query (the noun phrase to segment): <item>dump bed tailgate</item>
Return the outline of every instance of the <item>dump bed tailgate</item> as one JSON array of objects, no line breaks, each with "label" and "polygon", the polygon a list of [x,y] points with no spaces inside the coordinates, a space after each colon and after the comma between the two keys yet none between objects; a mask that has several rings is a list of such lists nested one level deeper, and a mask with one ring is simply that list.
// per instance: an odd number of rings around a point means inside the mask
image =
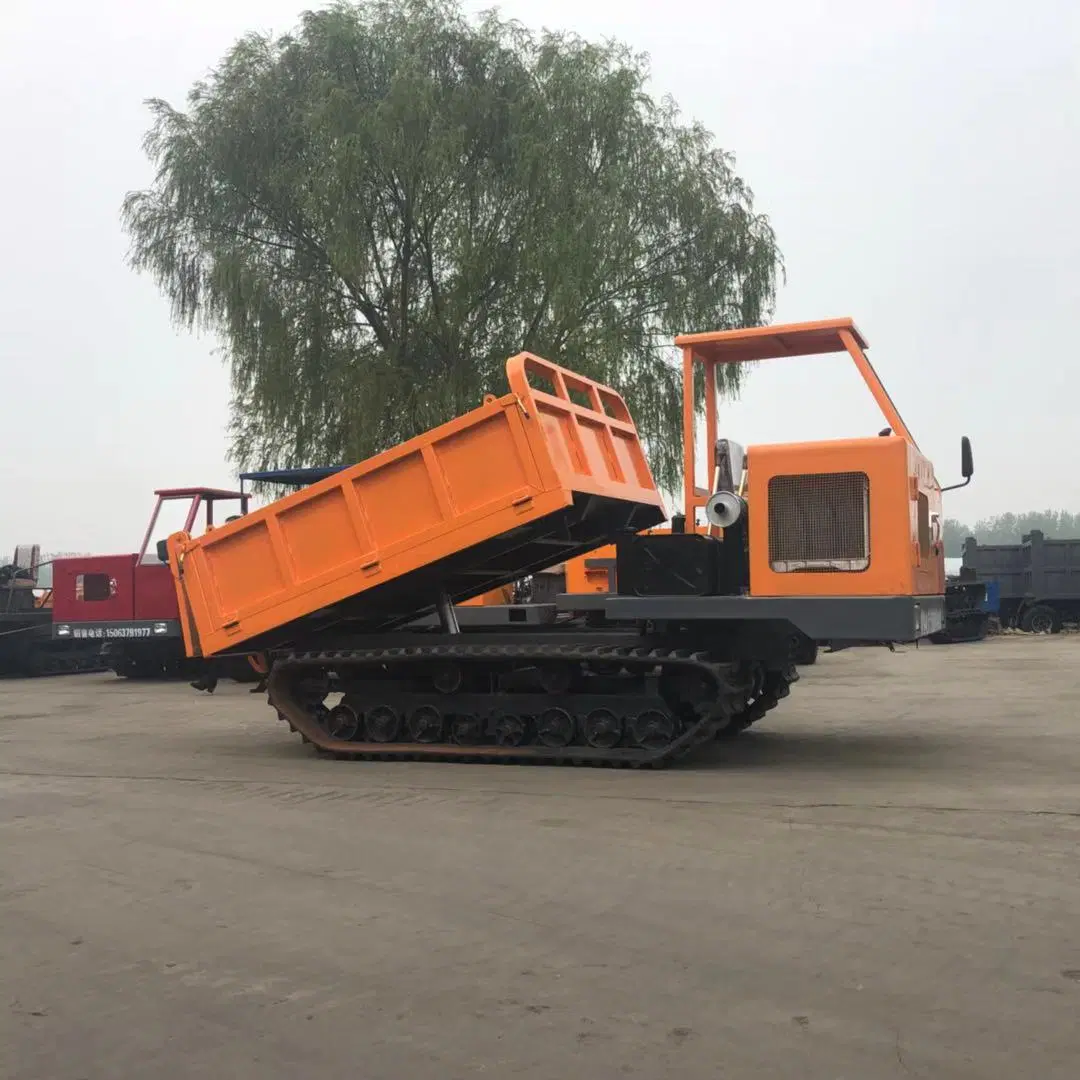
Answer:
[{"label": "dump bed tailgate", "polygon": [[616,392],[527,353],[507,361],[510,393],[452,421],[199,537],[174,533],[168,545],[189,655],[209,655],[256,644],[262,647],[296,641],[344,620],[363,631],[396,625],[433,610],[441,594],[458,602],[597,546],[626,530],[639,530],[664,519],[664,509],[627,407]]}]

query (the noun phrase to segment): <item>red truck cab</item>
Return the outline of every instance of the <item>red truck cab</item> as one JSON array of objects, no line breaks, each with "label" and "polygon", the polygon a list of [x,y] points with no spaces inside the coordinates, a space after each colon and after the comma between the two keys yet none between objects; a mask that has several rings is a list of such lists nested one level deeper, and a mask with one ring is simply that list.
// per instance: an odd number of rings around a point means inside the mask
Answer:
[{"label": "red truck cab", "polygon": [[169,568],[160,560],[157,542],[174,529],[162,527],[163,536],[154,536],[165,503],[187,501],[184,531],[192,531],[202,519],[205,531],[213,528],[217,503],[238,503],[240,514],[248,513],[249,493],[202,487],[157,490],[155,506],[138,552],[129,554],[84,556],[56,559],[53,565],[52,634],[55,639],[101,640],[107,664],[120,675],[149,675],[185,672],[188,667],[183,646],[176,593]]}]

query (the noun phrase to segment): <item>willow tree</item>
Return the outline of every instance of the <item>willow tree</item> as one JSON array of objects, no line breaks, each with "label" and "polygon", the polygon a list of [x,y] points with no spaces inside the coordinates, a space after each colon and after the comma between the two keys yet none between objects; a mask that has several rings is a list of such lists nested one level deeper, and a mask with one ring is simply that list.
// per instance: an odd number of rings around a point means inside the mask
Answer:
[{"label": "willow tree", "polygon": [[673,103],[649,96],[647,61],[618,43],[593,44],[566,34],[535,34],[491,14],[471,22],[451,0],[382,0],[306,13],[295,33],[282,37],[246,36],[188,94],[186,111],[154,99],[145,149],[157,171],[150,189],[129,194],[123,208],[135,267],[154,275],[181,325],[210,329],[221,338],[232,374],[232,450],[239,463],[264,467],[357,460],[478,404],[484,392],[505,392],[504,359],[528,349],[613,385],[624,394],[646,441],[658,481],[673,488],[681,472],[680,374],[671,361],[671,339],[675,332],[758,324],[771,314],[779,263],[773,232],[727,155],[701,126],[684,123]]}]

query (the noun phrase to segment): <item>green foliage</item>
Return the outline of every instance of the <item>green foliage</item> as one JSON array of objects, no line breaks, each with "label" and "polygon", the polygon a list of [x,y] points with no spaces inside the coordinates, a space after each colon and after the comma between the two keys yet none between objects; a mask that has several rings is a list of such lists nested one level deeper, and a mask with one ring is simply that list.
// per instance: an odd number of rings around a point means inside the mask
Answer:
[{"label": "green foliage", "polygon": [[972,533],[969,526],[963,524],[955,519],[945,518],[942,525],[942,533],[944,544],[945,558],[961,557],[964,540]]},{"label": "green foliage", "polygon": [[[761,324],[771,315],[780,260],[771,226],[753,207],[751,193],[705,129],[682,121],[674,104],[648,96],[646,60],[618,43],[593,44],[566,34],[537,34],[492,15],[470,24],[452,0],[383,0],[305,13],[297,33],[274,40],[253,34],[238,42],[209,77],[189,93],[186,113],[155,99],[145,148],[157,171],[150,189],[129,194],[122,209],[135,267],[155,277],[180,324],[218,332],[231,368],[233,454],[243,465],[262,467],[357,460],[479,404],[484,392],[505,393],[504,359],[528,349],[613,385],[624,395],[645,437],[658,482],[673,490],[681,479],[680,376],[669,345],[675,332]],[[725,391],[736,392],[740,369],[732,367]]]},{"label": "green foliage", "polygon": [[1046,537],[1063,539],[1080,537],[1080,515],[1061,510],[1027,511],[1021,514],[1007,513],[979,520],[973,528],[954,519],[944,519],[943,530],[946,557],[961,557],[963,542],[967,537],[974,536],[980,544],[1016,544],[1021,542],[1023,537],[1034,530],[1041,530]]}]

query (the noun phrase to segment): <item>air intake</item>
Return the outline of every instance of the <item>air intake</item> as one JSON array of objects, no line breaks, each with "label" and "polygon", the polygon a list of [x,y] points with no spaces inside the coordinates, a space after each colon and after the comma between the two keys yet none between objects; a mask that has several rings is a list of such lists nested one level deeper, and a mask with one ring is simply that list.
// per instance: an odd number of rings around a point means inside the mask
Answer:
[{"label": "air intake", "polygon": [[802,572],[864,572],[870,564],[869,479],[862,471],[776,476],[770,480],[768,490],[769,556],[771,570],[779,573]]}]

